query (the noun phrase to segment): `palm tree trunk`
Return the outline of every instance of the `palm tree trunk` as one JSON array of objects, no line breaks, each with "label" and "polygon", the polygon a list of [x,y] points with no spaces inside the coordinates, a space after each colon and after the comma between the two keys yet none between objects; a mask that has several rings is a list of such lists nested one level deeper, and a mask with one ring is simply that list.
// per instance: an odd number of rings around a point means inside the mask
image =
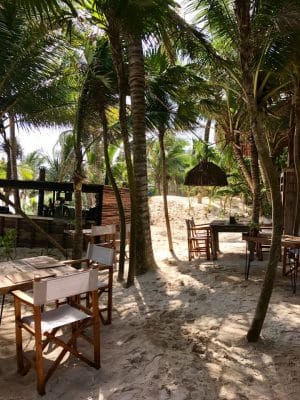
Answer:
[{"label": "palm tree trunk", "polygon": [[258,224],[259,222],[260,208],[260,178],[259,169],[258,154],[253,136],[251,135],[250,141],[251,147],[251,165],[250,163],[251,170],[252,184],[253,182],[252,189],[252,222]]},{"label": "palm tree trunk", "polygon": [[259,339],[271,297],[277,270],[277,267],[280,256],[281,248],[281,238],[283,227],[283,209],[281,199],[279,179],[279,175],[270,157],[266,139],[263,135],[262,127],[256,110],[256,106],[253,100],[253,98],[248,109],[251,113],[251,120],[252,129],[259,154],[261,163],[268,181],[272,196],[272,210],[273,232],[269,259],[263,284],[256,308],[254,317],[247,335],[248,342],[255,342]]},{"label": "palm tree trunk", "polygon": [[[11,179],[17,180],[18,178],[17,163],[17,144],[15,132],[15,118],[13,114],[9,114],[9,118],[10,138],[10,152],[11,174]],[[20,197],[18,189],[14,189],[13,191],[14,197],[14,202],[19,209],[20,207]]]},{"label": "palm tree trunk", "polygon": [[100,117],[103,129],[103,134],[104,154],[105,160],[106,170],[109,180],[114,192],[118,206],[119,217],[120,223],[120,246],[119,263],[118,280],[121,281],[124,279],[124,268],[125,256],[126,234],[126,227],[125,214],[121,196],[115,180],[111,168],[108,150],[108,126],[106,113],[104,106],[100,111]]},{"label": "palm tree trunk", "polygon": [[140,274],[157,267],[154,259],[152,245],[150,226],[150,219],[148,201],[147,157],[146,153],[145,116],[145,81],[144,64],[142,44],[141,38],[128,35],[129,80],[129,84],[131,97],[132,122],[133,132],[133,152],[136,198],[137,211],[136,240],[136,274]]},{"label": "palm tree trunk", "polygon": [[[131,154],[127,124],[126,99],[128,82],[123,59],[123,49],[121,45],[120,35],[120,31],[117,19],[113,13],[112,15],[112,10],[108,10],[106,14],[108,25],[108,35],[112,51],[112,57],[118,80],[119,96],[119,119],[126,163],[128,179],[128,183],[130,190],[131,212],[131,226],[130,237],[129,260],[129,264],[127,282],[127,286],[133,285],[136,266],[136,227],[137,223],[136,218],[137,214],[135,182]],[[124,269],[123,265],[119,265],[119,276],[120,280]]]},{"label": "palm tree trunk", "polygon": [[159,133],[159,140],[161,156],[162,164],[162,183],[163,181],[162,190],[163,195],[164,211],[165,218],[167,233],[168,242],[169,246],[169,250],[173,257],[174,256],[175,256],[173,245],[171,228],[168,207],[168,203],[167,199],[168,189],[167,174],[166,157],[165,157],[164,138],[165,128],[160,128]]},{"label": "palm tree trunk", "polygon": [[84,120],[87,98],[89,75],[90,72],[88,70],[78,101],[76,116],[74,127],[75,143],[74,142],[75,166],[73,176],[74,195],[75,217],[75,230],[73,244],[72,255],[73,259],[78,259],[82,258],[83,247],[82,216],[82,184],[84,179],[83,166],[82,141],[84,126]]},{"label": "palm tree trunk", "polygon": [[264,134],[256,101],[254,94],[254,84],[252,74],[252,69],[254,54],[250,40],[251,24],[250,0],[235,0],[235,10],[240,36],[240,58],[242,74],[242,82],[246,100],[251,126],[251,131],[253,135],[261,164],[269,184],[272,195],[272,208],[273,232],[269,259],[263,284],[256,308],[254,317],[247,335],[248,342],[256,342],[259,338],[268,308],[271,297],[281,249],[281,239],[283,224],[283,210],[281,200],[279,180],[279,176],[270,156],[267,144],[267,138]]},{"label": "palm tree trunk", "polygon": [[296,183],[297,181],[296,190],[296,207],[295,211],[294,232],[295,236],[299,234],[300,224],[300,68],[296,67],[295,86],[294,100],[295,110],[295,123],[294,148],[294,162],[296,177]]},{"label": "palm tree trunk", "polygon": [[206,123],[204,131],[204,142],[207,143],[209,142],[209,138],[211,126],[211,121],[212,123],[211,119],[208,119],[206,122]]}]

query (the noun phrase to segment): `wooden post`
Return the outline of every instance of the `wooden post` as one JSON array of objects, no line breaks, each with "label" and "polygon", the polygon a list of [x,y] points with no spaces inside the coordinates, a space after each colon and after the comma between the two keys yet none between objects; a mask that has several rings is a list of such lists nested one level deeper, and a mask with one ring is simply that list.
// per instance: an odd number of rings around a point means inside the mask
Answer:
[{"label": "wooden post", "polygon": [[292,235],[294,234],[293,230],[294,226],[295,212],[296,186],[296,176],[294,168],[286,168],[281,176],[281,188],[283,205],[284,215],[284,235]]},{"label": "wooden post", "polygon": [[[38,201],[38,216],[43,216],[44,198],[44,190],[42,189],[39,190]],[[44,167],[40,167],[39,172],[39,181],[45,182],[45,175],[46,171]]]}]

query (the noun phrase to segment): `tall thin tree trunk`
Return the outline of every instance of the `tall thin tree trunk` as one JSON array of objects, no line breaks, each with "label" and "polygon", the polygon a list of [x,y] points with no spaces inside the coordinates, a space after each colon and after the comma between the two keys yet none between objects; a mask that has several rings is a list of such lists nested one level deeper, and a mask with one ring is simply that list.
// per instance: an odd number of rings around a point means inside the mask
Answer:
[{"label": "tall thin tree trunk", "polygon": [[211,119],[207,119],[204,131],[204,142],[208,143],[209,141],[210,132],[211,126],[211,121],[212,123]]},{"label": "tall thin tree trunk", "polygon": [[293,230],[295,235],[299,235],[300,223],[300,68],[296,66],[295,83],[294,103],[295,109],[295,123],[294,146],[294,162],[296,177],[296,183],[297,181],[296,190],[296,200],[295,215],[294,228]]},{"label": "tall thin tree trunk", "polygon": [[136,195],[137,215],[137,220],[136,255],[137,259],[136,268],[136,273],[139,274],[143,273],[150,269],[154,269],[157,267],[154,259],[152,245],[150,226],[150,218],[148,200],[147,157],[146,151],[145,102],[145,81],[144,62],[142,44],[141,38],[128,35],[129,78],[129,83],[131,98],[132,124],[133,128],[133,154]]},{"label": "tall thin tree trunk", "polygon": [[[9,115],[10,147],[10,151],[11,173],[11,178],[15,180],[19,179],[18,178],[17,163],[17,143],[15,131],[15,119],[14,115],[10,113]],[[18,188],[13,190],[14,198],[14,202],[19,209],[20,207],[20,197]]]},{"label": "tall thin tree trunk", "polygon": [[250,166],[251,168],[252,184],[253,182],[252,191],[252,222],[258,224],[259,222],[260,208],[260,178],[259,169],[258,154],[253,136],[251,133],[250,143],[251,145],[251,162]]},{"label": "tall thin tree trunk", "polygon": [[[135,182],[132,162],[127,123],[126,100],[128,82],[123,59],[123,49],[121,45],[120,32],[117,18],[116,18],[111,9],[106,12],[106,16],[108,21],[108,35],[112,51],[112,57],[118,80],[119,96],[119,119],[126,163],[128,179],[128,183],[130,190],[131,212],[131,226],[130,237],[129,260],[129,264],[127,282],[127,286],[133,285],[136,266],[136,236],[137,214],[136,195]],[[124,271],[124,264],[119,264],[119,279],[123,279]],[[121,224],[121,235],[126,236],[126,232],[125,219]]]},{"label": "tall thin tree trunk", "polygon": [[89,81],[90,71],[87,71],[86,77],[82,87],[81,93],[79,97],[78,102],[74,127],[75,142],[74,146],[75,160],[75,164],[73,176],[74,195],[75,211],[75,231],[73,243],[72,256],[74,259],[78,259],[82,257],[83,248],[82,215],[82,184],[84,179],[83,164],[83,158],[82,143],[84,128],[84,120],[86,108],[88,87]]},{"label": "tall thin tree trunk", "polygon": [[261,164],[269,184],[272,195],[272,208],[273,232],[269,259],[262,288],[256,308],[254,317],[247,335],[248,342],[256,342],[259,338],[271,298],[281,247],[281,239],[283,224],[283,210],[281,202],[279,179],[278,173],[274,165],[270,156],[267,144],[267,139],[264,134],[257,104],[254,94],[254,85],[252,68],[254,60],[251,38],[251,14],[250,10],[251,2],[248,0],[235,0],[235,10],[240,36],[240,57],[242,73],[242,82],[246,100],[251,126],[251,131],[253,135]]},{"label": "tall thin tree trunk", "polygon": [[161,156],[162,164],[162,172],[161,170],[163,184],[162,185],[163,200],[164,206],[164,212],[166,225],[169,250],[172,255],[175,256],[173,245],[172,235],[169,214],[168,207],[168,203],[167,196],[168,192],[167,169],[165,153],[164,140],[165,129],[164,128],[160,128],[159,133],[159,140]]},{"label": "tall thin tree trunk", "polygon": [[[114,192],[118,206],[119,216],[120,222],[125,222],[125,214],[121,196],[115,180],[112,171],[110,163],[108,148],[108,125],[106,113],[104,107],[100,109],[100,117],[103,129],[103,133],[104,153],[106,169],[109,180]],[[124,263],[125,257],[126,235],[126,225],[124,226],[125,232],[125,236],[121,231],[120,239],[120,243],[119,266],[122,260],[122,270],[118,272],[118,279],[119,281],[123,280],[124,276]]]}]

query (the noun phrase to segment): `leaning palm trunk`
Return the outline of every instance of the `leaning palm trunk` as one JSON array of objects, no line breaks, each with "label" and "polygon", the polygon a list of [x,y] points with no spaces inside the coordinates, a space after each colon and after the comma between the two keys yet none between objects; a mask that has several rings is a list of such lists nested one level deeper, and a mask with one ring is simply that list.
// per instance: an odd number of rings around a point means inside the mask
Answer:
[{"label": "leaning palm trunk", "polygon": [[272,198],[272,209],[273,231],[270,253],[269,259],[262,288],[256,308],[254,317],[250,328],[247,334],[247,338],[249,342],[255,342],[259,339],[270,300],[276,275],[277,267],[280,256],[281,246],[281,238],[283,227],[283,209],[281,199],[280,191],[279,176],[273,163],[270,157],[265,138],[263,137],[261,124],[259,120],[259,117],[255,109],[254,103],[250,108],[252,123],[252,128],[259,153],[261,164],[270,187]]},{"label": "leaning palm trunk", "polygon": [[[118,280],[123,280],[124,276],[125,247],[126,241],[126,227],[125,214],[121,196],[115,180],[111,168],[108,150],[108,126],[106,112],[103,106],[100,111],[100,118],[103,130],[103,135],[104,153],[106,170],[109,180],[114,192],[116,199],[118,207],[119,216],[120,224],[120,242],[119,265]],[[120,271],[120,264],[123,267]]]},{"label": "leaning palm trunk", "polygon": [[[136,263],[136,249],[135,245],[136,241],[136,217],[137,213],[134,176],[132,163],[127,124],[126,99],[127,91],[127,85],[128,85],[122,53],[122,48],[120,40],[120,32],[116,17],[112,15],[111,10],[107,12],[108,28],[108,35],[111,46],[113,62],[117,74],[119,93],[119,119],[124,149],[125,158],[127,170],[129,189],[130,187],[131,215],[130,245],[129,254],[129,266],[128,271],[127,286],[131,286],[134,282],[135,269]],[[123,279],[124,273],[124,263],[120,262],[119,267],[118,279]]]},{"label": "leaning palm trunk", "polygon": [[129,35],[128,40],[129,74],[129,83],[131,99],[132,120],[133,132],[133,152],[136,200],[137,211],[136,238],[136,274],[140,274],[157,267],[154,259],[152,245],[150,226],[150,219],[148,202],[147,169],[145,122],[145,82],[144,63],[142,46],[142,42],[140,38]]},{"label": "leaning palm trunk", "polygon": [[253,182],[252,189],[252,222],[258,224],[259,222],[260,206],[260,180],[258,156],[257,148],[256,147],[253,136],[251,135],[250,143],[251,145],[251,168],[252,184]]},{"label": "leaning palm trunk", "polygon": [[297,185],[296,186],[297,195],[296,200],[295,218],[294,225],[294,234],[297,235],[299,234],[300,222],[300,68],[296,68],[295,89],[294,99],[295,109],[295,124],[294,147],[294,161],[296,176]]},{"label": "leaning palm trunk", "polygon": [[169,250],[172,255],[175,256],[173,245],[171,228],[168,207],[167,195],[168,193],[167,171],[165,152],[164,141],[164,135],[165,131],[162,127],[159,132],[159,140],[161,156],[162,164],[162,179],[163,183],[162,188],[164,208],[165,219],[167,232],[168,243],[169,245]]},{"label": "leaning palm trunk", "polygon": [[17,214],[21,215],[29,224],[43,236],[51,243],[52,243],[54,247],[58,249],[63,255],[64,256],[66,256],[66,250],[51,236],[29,217],[14,203],[8,199],[2,194],[0,192],[0,200],[1,200],[7,204],[12,206],[15,210]]},{"label": "leaning palm trunk", "polygon": [[252,68],[254,60],[254,53],[250,39],[251,27],[251,23],[250,0],[235,0],[235,11],[240,34],[240,56],[242,75],[242,83],[246,99],[246,103],[249,115],[251,126],[251,131],[253,135],[261,164],[270,188],[272,197],[272,206],[273,232],[269,259],[263,284],[251,326],[247,334],[248,341],[254,342],[259,339],[261,330],[265,319],[272,293],[278,262],[280,257],[281,245],[281,239],[283,224],[283,211],[280,193],[279,176],[270,156],[266,137],[263,133],[262,125],[256,99],[254,93],[253,73]]}]

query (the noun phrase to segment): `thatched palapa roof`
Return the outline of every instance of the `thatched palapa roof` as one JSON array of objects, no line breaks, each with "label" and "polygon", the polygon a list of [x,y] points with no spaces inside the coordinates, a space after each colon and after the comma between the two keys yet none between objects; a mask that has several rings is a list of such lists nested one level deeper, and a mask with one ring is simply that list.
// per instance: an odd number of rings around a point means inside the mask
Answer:
[{"label": "thatched palapa roof", "polygon": [[224,186],[228,185],[227,178],[225,172],[218,166],[211,162],[205,161],[200,161],[199,164],[187,173],[184,184],[191,186]]}]

